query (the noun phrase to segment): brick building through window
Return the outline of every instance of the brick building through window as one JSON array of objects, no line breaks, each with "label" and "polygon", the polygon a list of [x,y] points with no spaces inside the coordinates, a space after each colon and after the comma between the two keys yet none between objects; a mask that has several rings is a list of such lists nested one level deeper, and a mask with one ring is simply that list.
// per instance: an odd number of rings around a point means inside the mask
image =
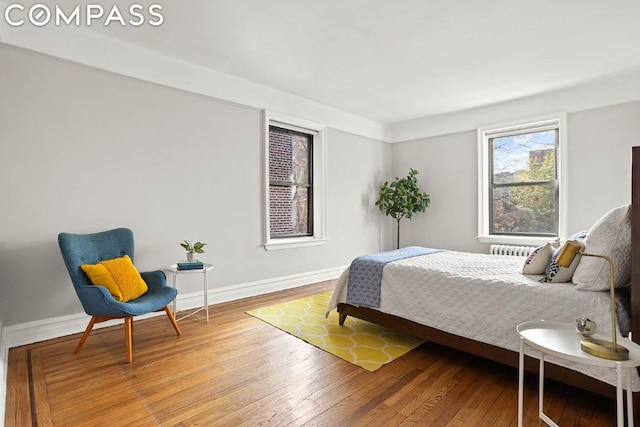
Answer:
[{"label": "brick building through window", "polygon": [[269,184],[269,222],[270,238],[276,238],[306,236],[313,236],[313,192],[312,171],[313,135],[275,126],[269,125],[268,152]]}]

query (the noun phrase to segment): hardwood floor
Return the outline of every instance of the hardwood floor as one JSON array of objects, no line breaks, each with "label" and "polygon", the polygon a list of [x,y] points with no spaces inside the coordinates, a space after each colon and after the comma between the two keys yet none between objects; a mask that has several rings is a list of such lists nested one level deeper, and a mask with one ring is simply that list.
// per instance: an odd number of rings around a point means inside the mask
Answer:
[{"label": "hardwood floor", "polygon": [[[123,326],[100,329],[91,333],[79,356],[73,354],[80,334],[10,349],[5,426],[258,426],[389,426],[410,425],[435,426],[517,426],[517,370],[430,343],[426,343],[375,372],[371,373],[314,347],[246,314],[246,310],[293,299],[332,289],[331,281],[318,284],[210,307],[210,322],[197,314],[180,322],[183,335],[177,336],[165,316],[134,322],[134,363],[126,363]],[[615,426],[615,401],[553,382],[546,382],[545,412],[562,426]],[[537,419],[537,377],[528,374],[525,381],[525,426],[545,425]]]}]

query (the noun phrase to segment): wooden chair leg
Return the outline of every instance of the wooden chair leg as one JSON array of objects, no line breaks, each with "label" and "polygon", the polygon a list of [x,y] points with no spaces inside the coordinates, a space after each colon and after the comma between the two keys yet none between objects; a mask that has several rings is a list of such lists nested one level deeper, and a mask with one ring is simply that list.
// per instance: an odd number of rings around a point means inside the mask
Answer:
[{"label": "wooden chair leg", "polygon": [[92,316],[77,346],[74,353],[77,354],[79,353],[83,345],[87,339],[93,327],[97,320],[97,316]]},{"label": "wooden chair leg", "polygon": [[175,318],[168,304],[164,309],[167,315],[177,334],[177,335],[181,335],[181,331]]},{"label": "wooden chair leg", "polygon": [[133,320],[133,316],[128,316],[130,317],[125,317],[124,321],[125,331],[125,336],[127,355],[127,359],[129,363],[133,361],[132,346],[132,338]]}]

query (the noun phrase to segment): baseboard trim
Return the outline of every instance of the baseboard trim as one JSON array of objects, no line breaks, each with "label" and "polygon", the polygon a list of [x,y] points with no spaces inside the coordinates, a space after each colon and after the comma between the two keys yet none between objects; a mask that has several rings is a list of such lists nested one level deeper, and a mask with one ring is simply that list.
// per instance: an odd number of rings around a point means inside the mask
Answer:
[{"label": "baseboard trim", "polygon": [[[209,289],[208,294],[209,305],[221,303],[283,290],[337,278],[346,267],[345,266],[263,280],[219,288]],[[82,332],[86,328],[89,319],[87,315],[83,313],[68,315],[9,326],[2,328],[2,350],[7,353],[10,348]],[[203,306],[203,291],[178,295],[176,302],[178,310],[184,310]],[[94,325],[96,329],[115,325],[123,322],[119,320],[114,320]],[[149,313],[151,314],[136,317],[136,321],[156,316],[163,313]],[[6,367],[6,357],[5,360],[0,360]]]},{"label": "baseboard trim", "polygon": [[[333,268],[306,273],[292,275],[276,278],[250,282],[238,285],[212,289],[208,290],[208,299],[209,305],[222,303],[297,287],[329,280],[335,279],[345,270],[346,266]],[[180,295],[177,297],[177,310],[185,310],[203,306],[203,291]]]}]

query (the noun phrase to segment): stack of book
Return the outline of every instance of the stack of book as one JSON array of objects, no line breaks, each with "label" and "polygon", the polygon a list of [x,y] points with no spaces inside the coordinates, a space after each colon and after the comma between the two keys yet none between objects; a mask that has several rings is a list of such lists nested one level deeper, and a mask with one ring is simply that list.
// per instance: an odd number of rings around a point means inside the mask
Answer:
[{"label": "stack of book", "polygon": [[177,266],[178,270],[190,270],[203,269],[204,267],[203,262],[199,261],[194,261],[190,262],[186,261],[182,261],[177,263]]}]

